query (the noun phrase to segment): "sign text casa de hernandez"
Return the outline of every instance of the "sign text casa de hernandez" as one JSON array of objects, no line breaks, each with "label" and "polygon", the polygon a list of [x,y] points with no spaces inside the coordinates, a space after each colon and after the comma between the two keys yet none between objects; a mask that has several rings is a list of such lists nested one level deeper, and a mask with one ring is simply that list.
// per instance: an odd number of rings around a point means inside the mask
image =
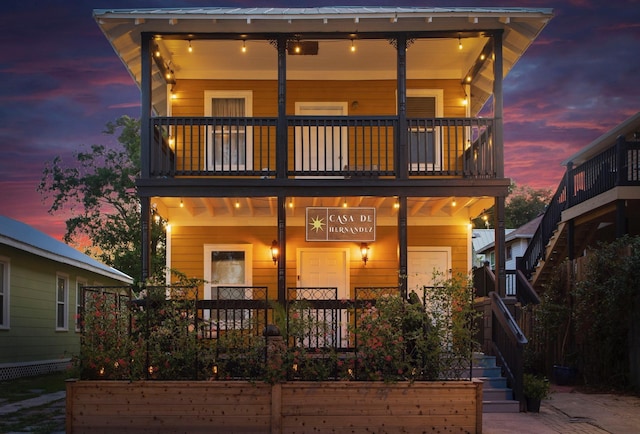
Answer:
[{"label": "sign text casa de hernandez", "polygon": [[375,241],[376,233],[376,219],[375,208],[364,207],[354,208],[326,207],[310,207],[306,209],[306,241],[345,241],[368,242]]}]

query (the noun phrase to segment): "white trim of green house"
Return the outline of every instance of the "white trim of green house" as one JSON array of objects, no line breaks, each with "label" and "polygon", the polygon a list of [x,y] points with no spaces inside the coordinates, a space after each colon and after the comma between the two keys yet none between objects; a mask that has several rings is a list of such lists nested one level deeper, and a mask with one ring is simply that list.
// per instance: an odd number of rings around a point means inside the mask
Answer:
[{"label": "white trim of green house", "polygon": [[[0,263],[4,264],[2,279],[2,324],[0,328],[0,381],[27,375],[36,375],[62,369],[69,366],[71,359],[79,352],[80,334],[76,325],[78,294],[81,285],[118,285],[131,284],[134,280],[125,274],[106,266],[63,243],[23,223],[0,215]],[[64,293],[60,293],[57,286],[64,281]]]}]

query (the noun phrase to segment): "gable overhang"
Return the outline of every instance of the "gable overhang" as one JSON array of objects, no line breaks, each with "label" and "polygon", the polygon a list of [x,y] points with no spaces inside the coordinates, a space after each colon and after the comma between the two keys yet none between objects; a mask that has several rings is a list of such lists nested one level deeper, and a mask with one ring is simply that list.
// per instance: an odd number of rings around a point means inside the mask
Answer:
[{"label": "gable overhang", "polygon": [[[281,8],[212,8],[191,8],[95,10],[93,17],[139,87],[142,81],[140,51],[142,34],[152,34],[158,48],[177,79],[277,79],[276,52],[272,44],[279,34],[292,39],[319,41],[319,56],[296,56],[287,62],[287,79],[345,79],[352,76],[361,79],[395,79],[397,75],[395,50],[391,46],[396,35],[403,34],[410,42],[407,54],[407,78],[454,79],[469,87],[471,94],[471,115],[477,114],[493,92],[494,73],[490,61],[478,61],[486,53],[493,35],[503,34],[503,73],[505,77],[554,15],[550,8],[447,8],[355,7]],[[349,45],[358,44],[358,57],[349,54]],[[248,53],[240,54],[240,46],[249,45]],[[194,48],[193,53],[186,52],[189,45]],[[470,72],[473,76],[470,82],[465,81]]]}]

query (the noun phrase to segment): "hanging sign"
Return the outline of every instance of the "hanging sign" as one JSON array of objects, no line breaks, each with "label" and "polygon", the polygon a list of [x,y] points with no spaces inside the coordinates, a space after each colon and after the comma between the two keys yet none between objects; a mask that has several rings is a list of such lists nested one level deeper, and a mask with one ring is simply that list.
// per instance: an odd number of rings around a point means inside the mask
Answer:
[{"label": "hanging sign", "polygon": [[332,207],[308,207],[306,210],[306,241],[344,241],[371,242],[375,241],[376,227],[376,219],[375,208],[371,207],[358,207],[354,208]]}]

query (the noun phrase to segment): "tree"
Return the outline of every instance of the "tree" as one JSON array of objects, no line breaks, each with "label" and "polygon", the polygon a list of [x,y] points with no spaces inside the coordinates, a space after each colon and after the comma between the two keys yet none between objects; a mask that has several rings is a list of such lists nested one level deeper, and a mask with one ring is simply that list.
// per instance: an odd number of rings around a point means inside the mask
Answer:
[{"label": "tree", "polygon": [[552,189],[537,189],[527,186],[518,186],[514,183],[512,183],[509,194],[506,199],[505,206],[505,227],[510,228],[517,228],[527,223],[543,212],[553,196]]},{"label": "tree", "polygon": [[[124,115],[115,121],[106,124],[105,134],[114,135],[118,133],[117,139],[119,146],[92,145],[89,151],[74,153],[74,166],[66,166],[59,155],[46,164],[38,190],[46,200],[51,200],[50,214],[60,213],[65,210],[75,216],[66,220],[66,230],[64,241],[77,247],[84,247],[84,251],[104,263],[130,275],[136,280],[141,277],[141,208],[136,192],[135,180],[140,172],[140,121]],[[159,274],[164,266],[166,236],[162,219],[152,221],[152,274]]]},{"label": "tree", "polygon": [[[515,229],[527,223],[543,212],[553,196],[552,189],[537,189],[527,186],[518,186],[514,183],[512,183],[505,201],[505,227]],[[494,205],[473,220],[473,228],[485,229],[493,226],[495,211]]]}]

